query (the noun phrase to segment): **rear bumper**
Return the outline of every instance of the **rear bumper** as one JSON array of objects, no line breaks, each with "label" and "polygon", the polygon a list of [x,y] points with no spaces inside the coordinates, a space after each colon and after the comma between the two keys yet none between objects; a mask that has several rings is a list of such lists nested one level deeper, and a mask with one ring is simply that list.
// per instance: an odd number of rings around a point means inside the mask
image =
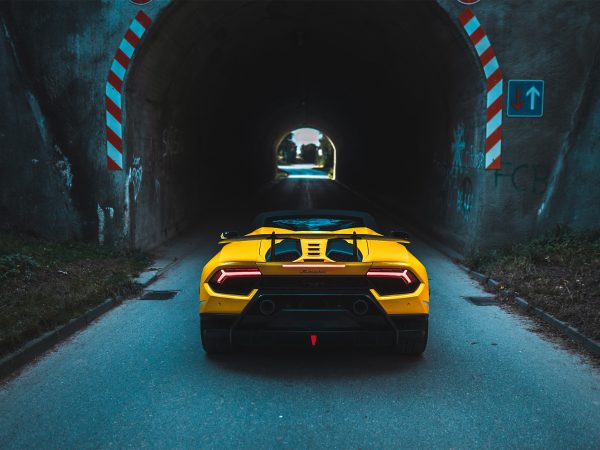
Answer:
[{"label": "rear bumper", "polygon": [[[330,315],[325,323],[322,319],[322,311],[298,311],[300,320],[295,322],[293,327],[286,327],[290,322],[285,320],[278,322],[281,326],[271,324],[267,328],[264,323],[244,320],[244,316],[240,314],[200,314],[201,332],[205,337],[222,339],[228,341],[235,347],[266,347],[270,348],[289,347],[305,348],[311,346],[314,338],[318,347],[388,347],[405,340],[417,339],[425,336],[428,323],[428,314],[394,315],[385,315],[380,323],[372,324],[349,326],[348,319],[339,313],[339,322],[336,322],[336,314]],[[312,313],[316,317],[314,321],[309,320]]]}]

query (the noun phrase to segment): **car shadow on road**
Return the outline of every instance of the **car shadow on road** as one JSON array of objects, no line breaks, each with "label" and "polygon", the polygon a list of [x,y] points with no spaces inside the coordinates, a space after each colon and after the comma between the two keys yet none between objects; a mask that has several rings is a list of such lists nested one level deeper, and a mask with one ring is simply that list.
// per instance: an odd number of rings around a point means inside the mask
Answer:
[{"label": "car shadow on road", "polygon": [[205,363],[215,366],[223,370],[266,378],[305,379],[313,377],[321,380],[368,377],[380,374],[411,372],[427,363],[426,356],[407,356],[397,355],[385,350],[314,350],[308,351],[293,351],[289,350],[271,351],[240,351],[231,354],[206,356]]}]

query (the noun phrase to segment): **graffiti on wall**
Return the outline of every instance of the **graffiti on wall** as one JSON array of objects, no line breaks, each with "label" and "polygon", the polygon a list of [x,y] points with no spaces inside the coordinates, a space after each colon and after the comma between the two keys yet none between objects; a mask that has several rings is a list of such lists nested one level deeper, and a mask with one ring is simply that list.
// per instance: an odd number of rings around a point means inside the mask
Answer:
[{"label": "graffiti on wall", "polygon": [[464,177],[459,188],[457,192],[456,208],[458,212],[466,221],[470,220],[472,207],[473,193],[472,182],[469,177]]},{"label": "graffiti on wall", "polygon": [[473,207],[473,183],[471,179],[473,172],[484,168],[484,156],[482,152],[476,150],[473,144],[467,145],[465,138],[465,128],[464,123],[460,122],[453,131],[453,138],[451,146],[452,161],[447,180],[446,186],[450,195],[448,199],[452,205],[451,199],[455,199],[454,205],[457,213],[466,221],[470,220]]},{"label": "graffiti on wall", "polygon": [[450,176],[459,176],[469,169],[484,169],[484,156],[482,152],[476,150],[474,144],[467,145],[465,141],[465,128],[463,123],[461,121],[453,131],[453,140],[451,144],[452,158],[452,166],[450,172]]},{"label": "graffiti on wall", "polygon": [[[463,123],[459,122],[452,131],[452,140],[450,146],[450,159],[445,162],[441,159],[434,162],[437,174],[441,177],[445,177],[445,182],[442,189],[437,194],[438,220],[447,220],[447,213],[453,213],[461,219],[468,222],[473,219],[475,196],[475,187],[478,179],[484,172],[485,168],[484,153],[469,142],[471,138]],[[493,171],[494,185],[498,189],[513,190],[522,195],[542,196],[547,190],[549,183],[549,167],[542,163],[530,162],[516,162],[504,161],[501,170]],[[473,140],[477,142],[476,136]]]},{"label": "graffiti on wall", "polygon": [[143,168],[141,164],[141,157],[134,157],[132,166],[130,169],[130,173],[131,177],[130,178],[133,188],[134,201],[137,201],[138,196],[141,189],[143,172]]},{"label": "graffiti on wall", "polygon": [[536,195],[541,195],[546,191],[548,183],[548,167],[542,164],[532,163],[524,163],[517,165],[510,162],[503,162],[503,169],[494,173],[494,184],[495,188],[508,186],[517,191],[529,193]]},{"label": "graffiti on wall", "polygon": [[98,228],[98,241],[99,245],[103,245],[104,243],[105,218],[104,211],[100,204],[97,204],[97,208]]},{"label": "graffiti on wall", "polygon": [[97,238],[100,245],[104,244],[106,236],[107,224],[107,220],[112,220],[114,217],[114,208],[110,207],[102,207],[98,202],[97,207],[98,230],[98,234]]},{"label": "graffiti on wall", "polygon": [[460,123],[453,132],[453,141],[451,145],[452,155],[452,165],[450,173],[450,177],[456,177],[460,175],[463,170],[462,159],[462,154],[466,146],[464,139],[464,125]]}]

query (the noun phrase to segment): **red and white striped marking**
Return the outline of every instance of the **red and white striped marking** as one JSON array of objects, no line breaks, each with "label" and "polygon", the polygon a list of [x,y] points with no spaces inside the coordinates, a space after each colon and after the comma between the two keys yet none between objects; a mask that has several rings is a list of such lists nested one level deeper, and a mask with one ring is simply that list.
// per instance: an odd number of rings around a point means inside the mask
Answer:
[{"label": "red and white striped marking", "polygon": [[486,141],[485,160],[485,168],[489,170],[499,170],[501,166],[501,140],[503,109],[503,79],[499,64],[489,40],[483,28],[471,9],[467,8],[459,15],[459,20],[473,44],[481,62],[487,83]]},{"label": "red and white striped marking", "polygon": [[135,49],[143,35],[152,23],[150,17],[140,10],[136,15],[129,27],[117,50],[110,69],[106,85],[106,132],[107,158],[109,170],[123,170],[124,166],[123,155],[123,148],[122,95],[123,81],[128,67]]}]

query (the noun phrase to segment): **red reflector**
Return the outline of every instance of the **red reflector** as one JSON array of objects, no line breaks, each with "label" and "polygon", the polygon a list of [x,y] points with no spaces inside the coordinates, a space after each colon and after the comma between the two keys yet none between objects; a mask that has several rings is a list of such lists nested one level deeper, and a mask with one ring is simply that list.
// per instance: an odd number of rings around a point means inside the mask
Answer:
[{"label": "red reflector", "polygon": [[260,270],[256,268],[243,268],[241,269],[221,269],[215,273],[215,274],[212,278],[213,281],[219,285],[224,283],[227,279],[232,278],[252,277],[256,277],[261,276]]},{"label": "red reflector", "polygon": [[318,335],[311,335],[310,337],[312,346],[314,347],[316,346],[317,336]]},{"label": "red reflector", "polygon": [[404,281],[407,285],[417,281],[415,275],[407,269],[371,269],[367,272],[367,276],[371,277],[388,278],[398,278]]}]

